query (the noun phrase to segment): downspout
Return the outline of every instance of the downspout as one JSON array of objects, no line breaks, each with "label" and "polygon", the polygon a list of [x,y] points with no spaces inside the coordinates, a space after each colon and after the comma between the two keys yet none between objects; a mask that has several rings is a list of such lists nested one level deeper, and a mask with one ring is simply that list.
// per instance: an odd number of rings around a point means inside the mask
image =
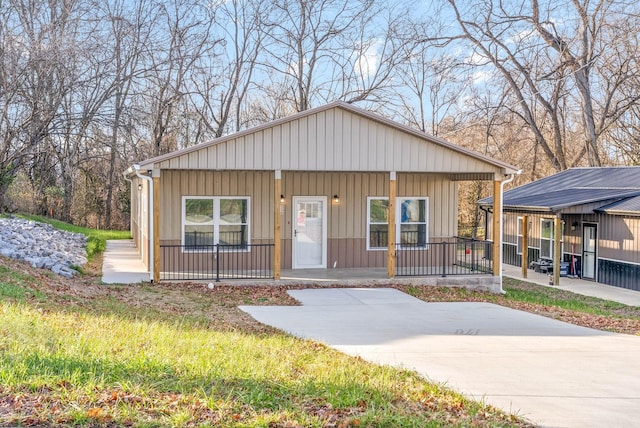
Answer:
[{"label": "downspout", "polygon": [[136,176],[142,179],[147,181],[149,184],[149,207],[148,211],[149,231],[149,266],[150,282],[153,283],[154,273],[154,244],[153,246],[154,240],[154,224],[153,208],[154,204],[153,195],[153,180],[151,177],[140,174],[140,164],[134,164],[133,167]]},{"label": "downspout", "polygon": [[[510,174],[509,178],[500,182],[500,205],[494,213],[494,215],[499,215],[502,221],[503,213],[503,207],[504,203],[503,199],[504,191],[504,185],[511,183],[515,179],[515,175],[520,175],[523,170],[517,170],[515,174]],[[499,257],[500,265],[502,266],[503,260],[503,242],[504,226],[501,220],[500,224],[501,225],[499,233],[500,238],[499,247]],[[503,271],[502,267],[501,266],[499,274],[500,290],[500,294],[506,294],[502,287],[503,281]]]}]

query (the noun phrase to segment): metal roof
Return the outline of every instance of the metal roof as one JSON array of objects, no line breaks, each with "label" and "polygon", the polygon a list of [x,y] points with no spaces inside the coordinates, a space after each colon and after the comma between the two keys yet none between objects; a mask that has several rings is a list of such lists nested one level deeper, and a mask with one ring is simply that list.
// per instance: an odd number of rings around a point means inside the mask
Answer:
[{"label": "metal roof", "polygon": [[640,196],[636,196],[598,208],[596,211],[616,215],[629,215],[640,216]]},{"label": "metal roof", "polygon": [[[621,203],[626,200],[640,195],[640,167],[600,167],[596,168],[572,168],[510,190],[506,191],[503,198],[503,208],[509,210],[538,211],[546,211],[553,212],[566,208],[584,204],[601,202],[609,206]],[[493,197],[488,197],[477,202],[483,206],[492,204]],[[640,198],[638,198],[638,208],[640,208]],[[636,205],[628,205],[632,207]]]}]

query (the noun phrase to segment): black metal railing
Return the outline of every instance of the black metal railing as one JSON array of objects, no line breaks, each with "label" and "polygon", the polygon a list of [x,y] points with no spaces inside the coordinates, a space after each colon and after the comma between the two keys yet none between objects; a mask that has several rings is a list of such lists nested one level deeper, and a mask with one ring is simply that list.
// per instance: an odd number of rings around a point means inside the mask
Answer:
[{"label": "black metal railing", "polygon": [[[212,232],[189,231],[184,233],[184,238],[185,246],[189,247],[194,246],[208,246],[213,245],[214,239],[214,233]],[[246,230],[241,230],[237,231],[219,231],[219,242],[223,245],[241,245],[247,241]]]},{"label": "black metal railing", "polygon": [[273,250],[274,244],[208,245],[168,245],[160,244],[161,271],[160,280],[212,280],[219,281],[229,279],[268,279],[273,278]]},{"label": "black metal railing", "polygon": [[412,244],[400,243],[396,244],[396,276],[419,276],[480,275],[492,274],[492,268],[491,255],[493,243],[489,241],[455,237],[454,238],[421,244]]}]

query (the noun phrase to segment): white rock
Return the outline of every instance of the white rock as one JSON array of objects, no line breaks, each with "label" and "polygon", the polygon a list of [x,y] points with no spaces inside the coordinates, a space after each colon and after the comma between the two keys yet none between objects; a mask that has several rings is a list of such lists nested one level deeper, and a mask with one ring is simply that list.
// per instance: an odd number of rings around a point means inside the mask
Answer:
[{"label": "white rock", "polygon": [[0,218],[0,255],[11,258],[27,260],[33,267],[46,268],[69,278],[78,272],[70,266],[81,266],[87,262],[86,253],[86,237],[81,234],[57,230],[48,224],[14,218]]}]

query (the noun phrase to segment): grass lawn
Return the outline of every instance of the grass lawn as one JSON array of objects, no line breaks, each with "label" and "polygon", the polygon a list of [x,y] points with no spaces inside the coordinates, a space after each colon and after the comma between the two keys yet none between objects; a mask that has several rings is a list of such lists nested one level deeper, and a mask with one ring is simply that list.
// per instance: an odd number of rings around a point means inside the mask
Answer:
[{"label": "grass lawn", "polygon": [[100,285],[100,259],[99,252],[79,276],[68,280],[45,270],[35,269],[24,263],[0,257],[0,426],[79,426],[202,427],[404,427],[455,426],[529,426],[524,420],[468,399],[442,386],[429,383],[413,372],[374,365],[310,341],[300,340],[260,324],[236,307],[241,304],[296,304],[283,287],[216,287],[212,290],[196,284],[133,285],[129,286]]},{"label": "grass lawn", "polygon": [[[297,305],[282,286],[216,286],[211,290],[199,284],[100,285],[101,256],[99,252],[78,277],[67,279],[0,256],[0,426],[101,426],[180,427],[211,426],[234,427],[347,427],[530,426],[526,421],[466,398],[444,387],[427,382],[413,372],[377,366],[340,353],[322,345],[288,336],[259,323],[238,309],[237,305]],[[630,307],[505,278],[506,296],[460,289],[402,286],[396,287],[426,301],[487,301],[587,326],[634,334],[640,333],[640,309]]]}]

